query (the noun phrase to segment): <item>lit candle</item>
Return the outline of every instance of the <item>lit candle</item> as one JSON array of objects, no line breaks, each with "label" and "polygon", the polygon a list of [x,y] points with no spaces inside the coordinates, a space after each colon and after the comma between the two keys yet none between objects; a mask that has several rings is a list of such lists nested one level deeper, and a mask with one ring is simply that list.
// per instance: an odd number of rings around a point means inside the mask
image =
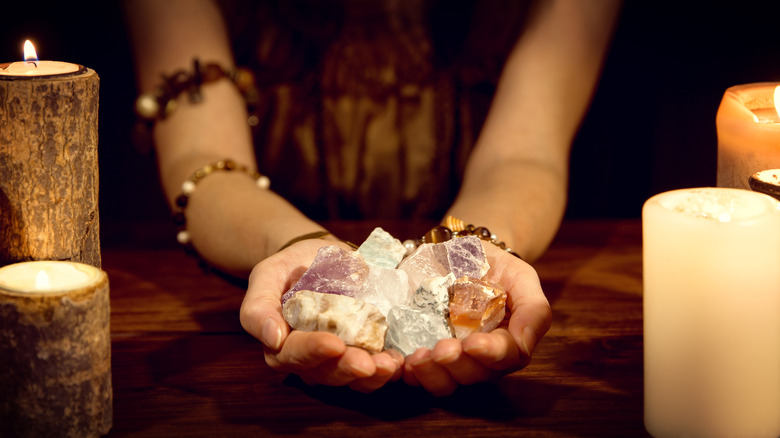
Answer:
[{"label": "lit candle", "polygon": [[2,64],[0,64],[0,75],[11,76],[27,76],[25,77],[58,75],[78,72],[84,68],[79,65],[65,62],[55,61],[39,61],[37,54],[32,43],[27,39],[24,44],[24,61]]},{"label": "lit candle", "polygon": [[748,180],[751,175],[762,170],[780,167],[780,116],[777,107],[780,102],[780,90],[777,83],[755,83],[731,87],[726,90],[716,116],[718,145],[717,186],[749,189]]},{"label": "lit candle", "polygon": [[99,269],[91,266],[78,263],[51,261],[36,261],[19,263],[0,268],[0,289],[22,293],[58,293],[83,287],[97,280],[101,273]]},{"label": "lit candle", "polygon": [[3,131],[0,146],[0,241],[0,265],[29,260],[69,260],[100,266],[98,192],[98,112],[99,78],[93,70],[72,63],[53,61],[39,61],[29,40],[25,45],[25,61],[0,65],[0,125]]},{"label": "lit candle", "polygon": [[3,365],[0,375],[0,392],[4,401],[0,405],[0,416],[3,420],[3,431],[13,436],[67,436],[96,437],[109,432],[113,416],[110,353],[110,306],[108,280],[105,272],[93,266],[79,263],[58,261],[31,261],[0,267],[0,361]]},{"label": "lit candle", "polygon": [[643,207],[645,425],[652,436],[725,437],[743,436],[780,437],[780,202],[764,194],[731,188],[703,188],[671,191],[650,198]]}]

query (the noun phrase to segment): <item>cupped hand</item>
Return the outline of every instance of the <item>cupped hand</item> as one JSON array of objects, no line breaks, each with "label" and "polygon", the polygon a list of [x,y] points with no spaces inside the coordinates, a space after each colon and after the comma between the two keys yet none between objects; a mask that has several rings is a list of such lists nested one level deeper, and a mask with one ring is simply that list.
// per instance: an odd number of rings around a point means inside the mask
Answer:
[{"label": "cupped hand", "polygon": [[419,349],[405,359],[403,378],[407,384],[421,386],[434,395],[443,396],[453,393],[459,385],[468,385],[491,380],[523,368],[529,364],[533,352],[539,341],[550,328],[552,315],[549,303],[542,290],[538,276],[531,266],[490,243],[483,244],[491,267],[484,280],[501,285],[507,293],[507,311],[510,318],[490,333],[474,333],[462,341],[455,339],[440,340],[432,349]]},{"label": "cupped hand", "polygon": [[290,327],[283,318],[281,310],[281,297],[303,274],[313,261],[320,247],[328,245],[339,245],[348,250],[347,244],[317,239],[312,239],[299,242],[257,264],[250,275],[248,289],[240,310],[240,320],[244,329],[263,343],[266,363],[278,372],[298,374],[306,384],[320,384],[334,386],[349,386],[357,391],[366,392],[374,391],[389,382],[400,379],[404,360],[401,354],[392,350],[387,350],[377,354],[371,354],[362,349],[345,345],[343,341],[334,334],[321,332],[290,331]]}]

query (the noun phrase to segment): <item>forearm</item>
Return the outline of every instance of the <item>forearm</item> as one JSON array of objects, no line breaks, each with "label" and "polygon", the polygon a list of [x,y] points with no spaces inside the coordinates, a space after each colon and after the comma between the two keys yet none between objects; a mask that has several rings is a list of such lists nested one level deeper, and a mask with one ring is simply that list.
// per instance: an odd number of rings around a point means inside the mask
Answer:
[{"label": "forearm", "polygon": [[447,213],[477,226],[485,226],[511,249],[529,262],[536,260],[548,246],[558,229],[566,204],[567,177],[565,172],[535,161],[503,162],[495,168],[480,174],[472,173],[470,177],[474,184],[464,184],[456,201]]},{"label": "forearm", "polygon": [[470,223],[483,224],[528,260],[534,260],[546,249],[558,228],[565,209],[568,174],[568,159],[571,144],[592,96],[619,7],[616,1],[555,0],[538,2],[527,29],[520,38],[507,61],[488,117],[469,161],[460,193],[450,213]]},{"label": "forearm", "polygon": [[[198,253],[211,264],[234,274],[247,274],[256,263],[276,251],[283,244],[292,238],[321,228],[280,197],[257,186],[252,178],[242,172],[224,172],[216,171],[198,182],[185,210],[186,228]],[[190,103],[186,92],[177,97],[178,106],[170,116],[156,122],[153,131],[162,186],[171,206],[182,191],[182,185],[197,169],[220,160],[229,159],[252,170],[256,168],[251,135],[247,120],[246,104],[235,86],[226,77],[215,82],[201,86],[202,102]],[[125,4],[135,53],[138,82],[141,92],[149,92],[160,83],[163,74],[169,76],[180,70],[191,71],[195,57],[203,64],[214,62],[226,69],[234,68],[231,52],[219,11],[210,0],[128,0]]]}]

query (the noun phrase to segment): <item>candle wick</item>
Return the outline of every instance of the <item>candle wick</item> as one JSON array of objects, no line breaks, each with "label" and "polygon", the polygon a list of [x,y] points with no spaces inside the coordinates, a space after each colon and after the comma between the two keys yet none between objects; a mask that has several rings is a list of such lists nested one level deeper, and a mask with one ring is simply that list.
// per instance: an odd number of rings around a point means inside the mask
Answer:
[{"label": "candle wick", "polygon": [[31,61],[26,61],[27,64],[33,64],[36,69],[38,68],[38,61],[36,60],[29,60]]}]

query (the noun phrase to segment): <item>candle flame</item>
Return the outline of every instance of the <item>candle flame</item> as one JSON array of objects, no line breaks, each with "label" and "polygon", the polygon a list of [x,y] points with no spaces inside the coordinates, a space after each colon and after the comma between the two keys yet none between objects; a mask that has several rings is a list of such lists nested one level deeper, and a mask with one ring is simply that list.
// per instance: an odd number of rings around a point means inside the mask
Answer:
[{"label": "candle flame", "polygon": [[24,62],[38,62],[38,57],[34,47],[30,40],[26,40],[24,44],[24,49],[23,47],[24,55]]},{"label": "candle flame", "polygon": [[48,274],[44,270],[40,270],[36,276],[35,285],[36,290],[42,290],[51,289],[51,287]]},{"label": "candle flame", "polygon": [[774,103],[775,109],[778,115],[779,118],[780,116],[780,85],[775,88],[773,100],[774,98]]}]

